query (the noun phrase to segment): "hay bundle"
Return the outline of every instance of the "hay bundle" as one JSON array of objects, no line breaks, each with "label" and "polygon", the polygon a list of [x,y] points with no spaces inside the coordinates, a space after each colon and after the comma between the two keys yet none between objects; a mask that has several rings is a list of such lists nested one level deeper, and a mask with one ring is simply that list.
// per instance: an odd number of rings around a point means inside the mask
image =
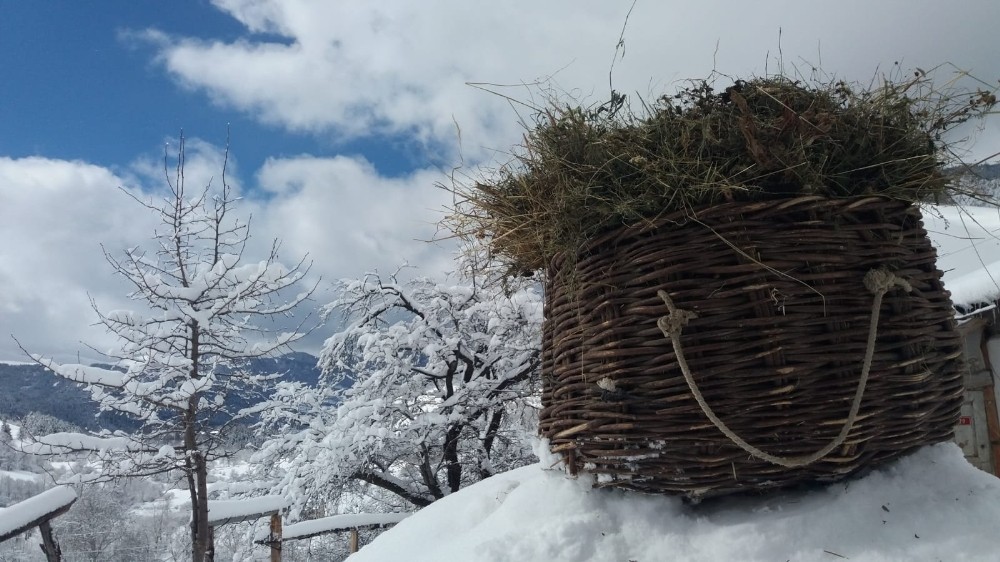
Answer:
[{"label": "hay bundle", "polygon": [[780,76],[738,81],[720,92],[704,81],[660,99],[640,113],[631,113],[617,93],[609,103],[595,108],[569,107],[555,108],[539,113],[537,126],[528,133],[517,157],[488,181],[454,186],[459,202],[447,223],[460,236],[486,241],[493,257],[510,275],[541,270],[555,254],[573,254],[596,235],[611,228],[634,225],[674,211],[725,202],[770,200],[798,195],[848,196],[879,195],[909,202],[933,201],[958,189],[941,170],[954,160],[942,135],[959,124],[990,112],[998,101],[993,91],[958,92],[936,89],[922,71],[911,79],[867,89],[841,82],[805,83]]},{"label": "hay bundle", "polygon": [[[928,94],[926,77],[920,72],[910,81],[857,90],[844,83],[806,84],[778,76],[738,82],[719,92],[704,82],[659,100],[641,116],[627,112],[621,97],[595,109],[569,108],[544,112],[516,162],[490,181],[457,188],[462,199],[449,225],[460,235],[482,239],[508,275],[546,270],[546,321],[543,333],[543,403],[539,430],[572,471],[597,473],[602,484],[700,498],[732,492],[786,486],[809,480],[834,480],[950,436],[961,403],[961,345],[933,251],[914,203],[949,196],[955,189],[941,169],[950,156],[941,135],[953,126],[991,110],[997,99],[989,92],[949,95]],[[866,281],[876,273],[895,280],[877,291]]]}]

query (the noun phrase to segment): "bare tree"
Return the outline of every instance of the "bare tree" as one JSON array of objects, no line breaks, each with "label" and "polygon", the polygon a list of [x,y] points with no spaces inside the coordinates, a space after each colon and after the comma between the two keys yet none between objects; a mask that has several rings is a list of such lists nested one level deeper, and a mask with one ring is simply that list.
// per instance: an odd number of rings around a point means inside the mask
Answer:
[{"label": "bare tree", "polygon": [[122,342],[116,350],[106,353],[112,368],[57,363],[36,354],[31,357],[58,375],[85,384],[101,408],[141,420],[141,428],[133,433],[58,433],[37,437],[28,447],[38,454],[85,450],[105,465],[98,478],[142,477],[171,472],[182,474],[190,491],[192,558],[195,562],[213,559],[213,547],[208,517],[208,464],[226,454],[223,443],[226,426],[249,415],[248,409],[236,410],[228,399],[236,393],[245,398],[273,384],[273,376],[252,375],[247,367],[250,360],[288,350],[288,345],[305,335],[300,330],[278,333],[265,327],[261,321],[291,314],[294,308],[308,298],[315,286],[295,296],[286,294],[310,269],[303,259],[289,269],[278,263],[278,241],[274,241],[265,259],[246,264],[245,254],[250,236],[249,224],[234,217],[235,195],[226,180],[224,163],[221,188],[205,187],[192,194],[185,188],[185,153],[183,136],[178,147],[176,167],[172,174],[166,157],[164,168],[169,193],[161,200],[145,200],[124,190],[145,209],[155,214],[161,222],[149,251],[137,247],[125,251],[123,258],[104,253],[113,270],[133,287],[129,298],[141,302],[148,313],[118,310],[103,312],[93,303],[101,324]]}]

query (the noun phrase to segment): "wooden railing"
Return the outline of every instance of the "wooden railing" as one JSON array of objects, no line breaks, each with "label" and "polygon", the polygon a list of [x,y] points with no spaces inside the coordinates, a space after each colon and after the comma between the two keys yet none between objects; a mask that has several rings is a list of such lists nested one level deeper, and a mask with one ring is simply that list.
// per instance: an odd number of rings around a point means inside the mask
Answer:
[{"label": "wooden railing", "polygon": [[0,509],[0,543],[38,526],[42,537],[42,543],[40,547],[45,555],[48,562],[60,562],[62,558],[60,548],[54,537],[50,522],[54,518],[66,513],[77,499],[77,495],[74,489],[68,486],[58,486],[9,507]]},{"label": "wooden railing", "polygon": [[342,514],[283,526],[281,512],[288,504],[284,497],[276,496],[265,496],[243,500],[219,501],[209,501],[209,525],[214,528],[225,524],[256,520],[265,517],[270,517],[270,524],[267,533],[259,535],[254,543],[270,547],[270,562],[281,562],[282,543],[294,540],[301,540],[323,535],[337,533],[349,533],[348,549],[352,554],[358,550],[358,530],[385,528],[393,525],[412,514],[401,513]]}]

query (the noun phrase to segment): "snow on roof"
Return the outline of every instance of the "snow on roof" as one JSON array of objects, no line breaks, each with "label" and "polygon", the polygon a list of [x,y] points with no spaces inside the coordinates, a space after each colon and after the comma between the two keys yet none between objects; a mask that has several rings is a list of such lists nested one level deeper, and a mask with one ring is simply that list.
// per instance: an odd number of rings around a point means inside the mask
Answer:
[{"label": "snow on roof", "polygon": [[940,206],[924,209],[923,216],[925,225],[938,254],[937,266],[944,272],[944,285],[952,293],[952,302],[958,307],[971,307],[992,302],[1000,296],[1000,209],[984,207],[969,207]]},{"label": "snow on roof", "polygon": [[214,526],[257,519],[264,516],[268,516],[279,512],[290,504],[284,496],[263,496],[259,497],[240,500],[208,500],[208,524]]},{"label": "snow on roof", "polygon": [[945,276],[945,287],[951,292],[953,304],[960,307],[976,307],[990,303],[1000,298],[1000,261],[989,264],[978,270],[961,275]]},{"label": "snow on roof", "polygon": [[57,486],[9,507],[0,509],[0,541],[3,541],[34,527],[47,520],[67,510],[77,498],[75,490],[69,486]]},{"label": "snow on roof", "polygon": [[924,448],[912,455],[860,478],[804,492],[789,492],[763,497],[721,498],[692,508],[676,498],[591,488],[585,479],[573,480],[556,471],[546,471],[535,465],[498,475],[439,500],[388,531],[350,558],[351,562],[460,560],[464,562],[545,561],[560,562],[634,561],[812,561],[849,559],[854,562],[965,560],[997,560],[1000,531],[1000,480],[969,465],[956,445],[947,443]]}]

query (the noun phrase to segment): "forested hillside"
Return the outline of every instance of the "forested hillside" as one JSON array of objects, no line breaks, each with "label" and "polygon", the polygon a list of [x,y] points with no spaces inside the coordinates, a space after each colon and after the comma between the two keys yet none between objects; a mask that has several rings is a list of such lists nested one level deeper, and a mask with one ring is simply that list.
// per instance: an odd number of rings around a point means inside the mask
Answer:
[{"label": "forested hillside", "polygon": [[[0,419],[20,419],[33,412],[48,415],[87,430],[135,430],[135,422],[123,416],[107,413],[100,413],[96,403],[91,400],[82,386],[53,375],[40,365],[32,363],[0,363]],[[251,362],[251,371],[258,374],[282,373],[284,381],[315,384],[321,374],[317,366],[317,358],[307,353],[295,352],[272,358],[259,358]],[[234,406],[243,407],[249,405],[241,402],[239,397],[233,397]]]}]

